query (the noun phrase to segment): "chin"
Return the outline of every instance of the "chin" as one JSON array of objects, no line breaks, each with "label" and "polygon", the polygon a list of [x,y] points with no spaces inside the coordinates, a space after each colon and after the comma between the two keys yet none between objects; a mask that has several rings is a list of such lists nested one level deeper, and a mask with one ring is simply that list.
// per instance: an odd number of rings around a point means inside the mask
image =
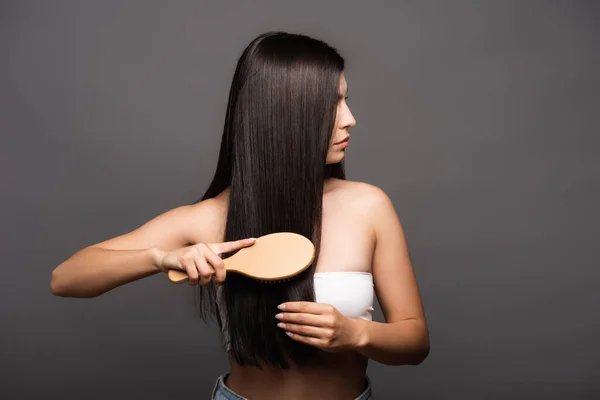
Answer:
[{"label": "chin", "polygon": [[344,151],[338,151],[340,152],[335,152],[335,153],[328,156],[327,159],[326,164],[335,164],[340,162],[344,159],[345,155]]}]

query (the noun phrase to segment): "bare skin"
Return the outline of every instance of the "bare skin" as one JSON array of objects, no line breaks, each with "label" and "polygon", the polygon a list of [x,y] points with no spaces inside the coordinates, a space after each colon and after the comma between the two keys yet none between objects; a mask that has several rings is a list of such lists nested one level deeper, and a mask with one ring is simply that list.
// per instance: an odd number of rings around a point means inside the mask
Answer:
[{"label": "bare skin", "polygon": [[[354,398],[363,391],[366,368],[369,358],[387,365],[420,364],[429,352],[429,339],[426,321],[402,226],[391,201],[382,190],[369,184],[328,178],[324,183],[321,249],[316,271],[359,271],[372,273],[377,297],[385,318],[384,323],[351,319],[340,315],[333,307],[320,304],[287,303],[280,320],[273,318],[273,323],[284,322],[286,331],[292,333],[292,339],[313,345],[323,350],[314,365],[283,371],[265,366],[262,371],[253,367],[241,366],[230,360],[230,375],[226,383],[232,390],[249,399],[283,399],[290,400],[311,398],[344,399]],[[226,276],[217,254],[253,245],[250,239],[223,243],[229,189],[214,198],[170,210],[128,233],[82,249],[58,266],[52,273],[51,290],[57,296],[82,298],[98,296],[124,284],[175,268],[186,270],[193,285],[226,280]],[[343,73],[340,78],[340,95],[335,124],[326,163],[336,163],[344,158],[345,146],[336,144],[348,136],[348,128],[354,126],[355,121],[345,101],[347,87]],[[336,329],[328,329],[336,334],[329,339],[304,336],[303,332],[316,327],[305,324],[301,319],[322,317],[323,309],[330,314],[326,317],[337,317]]]},{"label": "bare skin", "polygon": [[[240,366],[230,357],[230,374],[226,383],[233,391],[248,399],[305,399],[309,398],[338,399],[349,399],[357,397],[364,389],[364,380],[368,359],[359,353],[352,351],[346,352],[322,352],[314,364],[309,367],[299,368],[283,371],[271,367],[263,366],[263,371],[251,366]],[[372,188],[365,184],[334,179],[328,179],[324,187],[321,250],[316,272],[333,271],[349,271],[372,272],[372,264],[375,245],[375,234],[373,223],[369,218],[365,197]],[[212,236],[204,239],[210,241],[222,240],[228,194],[227,190],[217,197],[220,204],[217,208],[221,217],[220,229],[215,230]],[[273,323],[278,323],[274,316]]]},{"label": "bare skin", "polygon": [[[316,398],[347,399],[356,397],[364,388],[364,377],[369,358],[389,365],[418,364],[426,357],[428,350],[428,337],[422,306],[400,223],[386,195],[379,189],[366,183],[329,179],[324,184],[321,253],[315,271],[360,271],[373,273],[376,294],[383,311],[386,323],[360,321],[369,324],[360,332],[363,338],[353,351],[324,351],[313,366],[283,371],[268,367],[261,371],[253,367],[238,365],[231,359],[230,374],[226,384],[234,391],[247,398],[294,399]],[[161,272],[160,255],[172,249],[179,251],[194,243],[214,243],[220,247],[224,236],[228,189],[216,197],[192,206],[181,207],[160,216],[132,232],[82,250],[55,269],[51,283],[52,291],[59,296],[82,297],[97,296],[125,283]],[[210,278],[217,279],[214,269],[202,283],[206,284]],[[411,321],[417,323],[412,327],[400,325]],[[194,230],[185,230],[192,225]]]}]

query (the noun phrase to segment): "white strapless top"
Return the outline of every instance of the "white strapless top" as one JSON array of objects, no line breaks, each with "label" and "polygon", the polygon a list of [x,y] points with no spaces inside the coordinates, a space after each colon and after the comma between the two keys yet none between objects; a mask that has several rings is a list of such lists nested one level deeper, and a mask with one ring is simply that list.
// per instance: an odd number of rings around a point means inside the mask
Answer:
[{"label": "white strapless top", "polygon": [[[374,287],[372,274],[367,272],[341,271],[337,272],[314,272],[314,280],[315,302],[333,305],[341,314],[350,318],[354,318],[368,320],[372,320],[374,296]],[[222,291],[220,287],[217,290],[217,301],[220,314],[223,325],[224,345],[226,350],[230,350],[229,334],[228,336],[227,325],[226,309],[220,306],[223,304]]]},{"label": "white strapless top", "polygon": [[315,302],[320,303],[331,304],[343,315],[348,317],[368,320],[372,320],[373,305],[374,299],[374,288],[372,274],[365,272],[358,272],[342,271],[340,272],[316,272],[314,275],[314,280]]}]

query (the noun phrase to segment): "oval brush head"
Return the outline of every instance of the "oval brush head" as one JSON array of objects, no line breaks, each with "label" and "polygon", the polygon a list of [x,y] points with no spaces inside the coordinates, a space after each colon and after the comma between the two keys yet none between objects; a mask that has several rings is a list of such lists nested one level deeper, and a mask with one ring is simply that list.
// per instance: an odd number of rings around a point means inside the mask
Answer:
[{"label": "oval brush head", "polygon": [[[291,232],[276,232],[259,237],[252,246],[243,248],[236,252],[233,256],[223,259],[225,268],[227,273],[233,272],[241,274],[262,282],[280,282],[296,276],[310,266],[315,256],[315,248],[312,242],[302,235]],[[176,284],[187,280],[188,276],[185,271],[172,269],[168,271],[169,279]]]}]

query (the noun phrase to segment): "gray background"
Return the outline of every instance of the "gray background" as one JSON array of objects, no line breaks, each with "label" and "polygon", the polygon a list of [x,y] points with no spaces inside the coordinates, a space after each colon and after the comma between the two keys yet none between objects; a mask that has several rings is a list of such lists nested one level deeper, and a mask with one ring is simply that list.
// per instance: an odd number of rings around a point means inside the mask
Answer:
[{"label": "gray background", "polygon": [[535,398],[590,398],[600,395],[597,249],[600,190],[599,123],[599,5],[598,1],[414,1],[410,2],[286,1],[201,2],[197,1],[4,1],[0,3],[1,241],[2,278],[0,282],[1,340],[0,397],[13,399],[35,395],[68,399],[136,398],[173,395],[177,398],[208,398],[214,379],[228,368],[213,325],[206,327],[196,315],[193,288],[169,284],[163,275],[129,284],[92,300],[53,298],[48,285],[52,269],[80,248],[133,229],[154,216],[201,196],[214,171],[229,86],[237,58],[250,39],[265,30],[280,29],[311,34],[335,45],[348,60],[349,104],[358,122],[347,155],[347,178],[379,185],[391,196],[405,227],[431,330],[431,355],[420,367],[390,367],[371,362],[369,370],[378,399]]}]

